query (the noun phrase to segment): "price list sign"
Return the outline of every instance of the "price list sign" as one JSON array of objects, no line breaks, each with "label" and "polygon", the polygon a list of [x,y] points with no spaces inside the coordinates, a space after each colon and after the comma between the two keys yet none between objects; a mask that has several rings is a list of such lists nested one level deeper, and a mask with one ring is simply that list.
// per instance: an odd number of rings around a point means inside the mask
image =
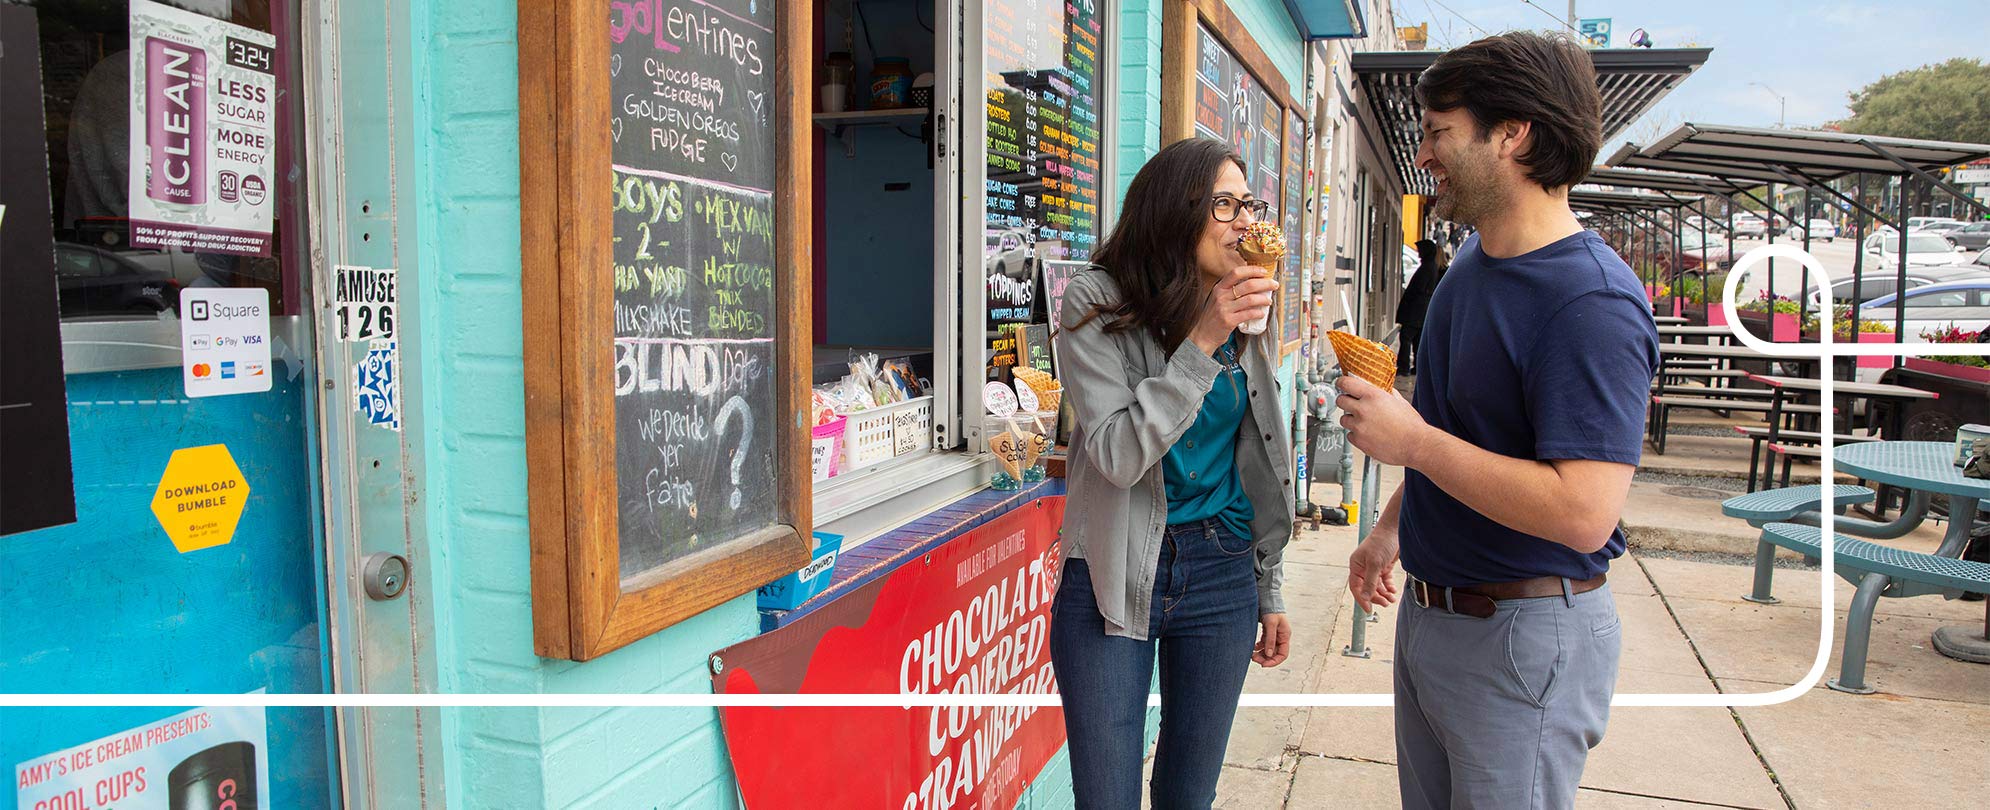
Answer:
[{"label": "price list sign", "polygon": [[[985,4],[987,151],[985,224],[990,248],[1012,241],[1025,245],[1031,267],[1050,260],[1087,260],[1097,243],[1100,178],[1099,61],[1103,23],[1094,0],[990,0]],[[991,268],[1014,259],[997,251],[987,257]],[[1001,274],[992,268],[988,274],[992,286]],[[1024,295],[1034,285],[1018,287]]]},{"label": "price list sign", "polygon": [[1208,28],[1198,25],[1194,130],[1197,136],[1224,141],[1236,149],[1246,165],[1248,184],[1254,195],[1283,209],[1280,193],[1283,110],[1234,55],[1228,51]]},{"label": "price list sign", "polygon": [[1282,342],[1289,343],[1300,339],[1304,295],[1303,284],[1303,181],[1305,177],[1304,160],[1304,121],[1298,114],[1287,112],[1283,174],[1284,184],[1281,204],[1282,227],[1287,239],[1286,267],[1280,280],[1282,300],[1281,310]]},{"label": "price list sign", "polygon": [[774,3],[745,0],[617,0],[609,5],[613,220],[614,393],[621,575],[626,578],[771,525],[776,476],[774,460],[775,158],[773,109],[768,104],[774,81]]}]

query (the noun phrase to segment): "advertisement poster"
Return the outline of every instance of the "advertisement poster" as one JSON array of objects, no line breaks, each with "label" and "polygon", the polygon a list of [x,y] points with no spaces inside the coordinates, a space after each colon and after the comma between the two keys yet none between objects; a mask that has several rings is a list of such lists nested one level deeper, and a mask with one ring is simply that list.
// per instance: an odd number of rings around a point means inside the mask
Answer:
[{"label": "advertisement poster", "polygon": [[272,389],[270,329],[270,305],[266,288],[187,287],[180,290],[183,370],[186,395],[192,397],[264,392]]},{"label": "advertisement poster", "polygon": [[274,38],[269,34],[147,0],[132,0],[130,31],[131,87],[129,192],[131,244],[142,247],[257,256],[271,255],[275,121]]},{"label": "advertisement poster", "polygon": [[[820,607],[790,625],[717,652],[713,683],[719,693],[1023,694],[1056,692],[1048,648],[1050,612],[1056,588],[1063,496],[1033,500]],[[726,743],[746,808],[952,808],[956,810],[1010,809],[1064,742],[1062,710],[1036,707],[942,708],[739,707],[720,710]]]},{"label": "advertisement poster", "polygon": [[39,757],[16,765],[17,807],[21,810],[66,810],[88,808],[116,808],[120,810],[177,810],[181,808],[261,808],[261,786],[268,784],[266,717],[263,707],[219,707],[196,709],[64,750]]}]

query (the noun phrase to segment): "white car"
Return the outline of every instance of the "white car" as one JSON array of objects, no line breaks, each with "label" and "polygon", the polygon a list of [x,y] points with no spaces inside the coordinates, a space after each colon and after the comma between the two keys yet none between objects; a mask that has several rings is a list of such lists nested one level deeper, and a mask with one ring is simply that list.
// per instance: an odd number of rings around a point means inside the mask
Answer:
[{"label": "white car", "polygon": [[[1908,266],[1931,266],[1957,263],[1958,258],[1955,254],[1963,250],[1942,237],[1929,234],[1918,234],[1910,231],[1906,239],[1906,262]],[[1868,266],[1897,267],[1899,261],[1900,239],[1892,234],[1880,234],[1867,238],[1863,250],[1868,258]]]},{"label": "white car", "polygon": [[[1924,342],[1920,336],[1923,331],[1954,326],[1964,331],[1980,331],[1990,326],[1990,278],[1932,284],[1910,290],[1905,295],[1904,341],[1910,343]],[[1895,321],[1898,296],[1882,296],[1860,307],[1861,320],[1874,320],[1891,325]]]},{"label": "white car", "polygon": [[1415,273],[1420,269],[1421,259],[1418,253],[1413,247],[1403,246],[1401,254],[1402,260],[1402,286],[1406,289]]},{"label": "white car", "polygon": [[1838,234],[1836,225],[1827,219],[1813,218],[1805,225],[1790,227],[1788,233],[1791,239],[1796,240],[1803,239],[1807,230],[1813,241],[1833,242]]},{"label": "white car", "polygon": [[1768,227],[1766,223],[1759,215],[1749,214],[1742,214],[1734,217],[1733,232],[1737,238],[1747,237],[1760,238],[1766,235]]},{"label": "white car", "polygon": [[1925,216],[1923,217],[1909,217],[1908,222],[1908,227],[1910,234],[1916,231],[1933,226],[1957,225],[1964,224],[1954,218]]}]

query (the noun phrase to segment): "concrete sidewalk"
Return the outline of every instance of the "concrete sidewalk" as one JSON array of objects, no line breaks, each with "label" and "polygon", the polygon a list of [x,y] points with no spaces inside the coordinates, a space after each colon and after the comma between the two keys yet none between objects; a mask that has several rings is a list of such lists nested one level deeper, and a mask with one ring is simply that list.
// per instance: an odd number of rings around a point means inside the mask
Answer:
[{"label": "concrete sidewalk", "polygon": [[[1989,782],[1984,765],[1990,754],[1990,666],[1955,662],[1932,651],[1928,636],[1938,625],[1982,623],[1983,605],[1923,598],[1881,602],[1867,678],[1881,693],[1860,698],[1815,687],[1789,703],[1749,708],[1617,708],[1605,741],[1593,752],[1582,782],[1582,807],[1830,807],[1981,806]],[[1818,573],[1813,569],[1781,569],[1775,585],[1783,604],[1765,607],[1739,600],[1751,581],[1745,557],[1731,554],[1635,553],[1615,563],[1610,576],[1625,630],[1619,693],[1758,693],[1775,691],[1806,677],[1816,656],[1821,626]],[[1267,808],[1393,807],[1398,801],[1390,708],[1241,708],[1232,733],[1218,797],[1218,807]],[[1246,693],[1388,693],[1391,685],[1393,610],[1367,626],[1373,658],[1344,657],[1352,607],[1345,586],[1347,557],[1356,542],[1354,527],[1302,531],[1286,555],[1286,597],[1295,627],[1295,654],[1282,668],[1252,671]],[[1852,587],[1840,581],[1834,589],[1832,637],[1840,637]],[[1337,502],[1338,488],[1321,486],[1320,501]],[[1835,645],[1824,677],[1834,676],[1839,659]],[[1384,496],[1398,479],[1385,474]]]}]

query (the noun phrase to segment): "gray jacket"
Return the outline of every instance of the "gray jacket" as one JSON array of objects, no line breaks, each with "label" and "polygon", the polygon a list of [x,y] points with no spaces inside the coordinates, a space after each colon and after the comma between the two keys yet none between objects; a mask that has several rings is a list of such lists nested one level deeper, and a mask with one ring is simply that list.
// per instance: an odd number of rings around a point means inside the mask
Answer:
[{"label": "gray jacket", "polygon": [[[1079,274],[1067,287],[1054,343],[1066,396],[1077,416],[1067,464],[1068,502],[1062,536],[1064,557],[1087,560],[1095,596],[1110,635],[1146,640],[1161,539],[1167,523],[1167,504],[1161,462],[1167,451],[1192,424],[1223,365],[1187,341],[1169,356],[1145,329],[1106,334],[1102,328],[1111,316],[1101,316],[1079,329],[1070,328],[1099,305],[1114,305],[1119,299],[1118,287],[1104,271],[1095,268]],[[1252,337],[1242,360],[1249,386],[1249,417],[1240,421],[1235,464],[1255,514],[1251,526],[1260,613],[1283,613],[1281,556],[1292,532],[1295,510],[1290,438],[1276,402],[1275,367],[1271,354],[1276,336]]]}]

